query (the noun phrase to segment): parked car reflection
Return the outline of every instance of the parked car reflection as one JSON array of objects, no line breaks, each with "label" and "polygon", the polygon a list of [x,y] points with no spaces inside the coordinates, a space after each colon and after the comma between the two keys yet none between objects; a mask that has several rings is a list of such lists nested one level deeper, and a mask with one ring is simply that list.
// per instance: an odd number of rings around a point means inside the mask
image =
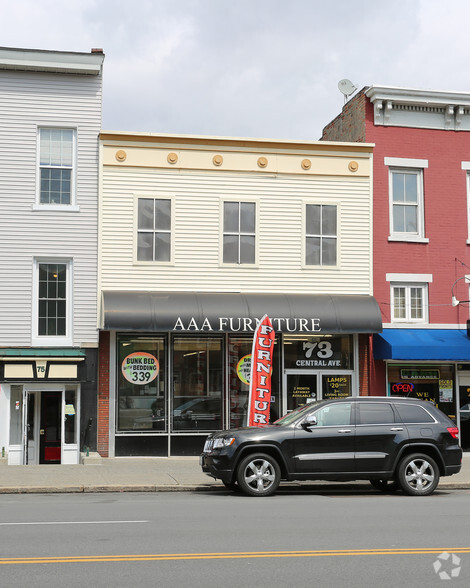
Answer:
[{"label": "parked car reflection", "polygon": [[216,430],[221,428],[221,411],[222,403],[220,397],[195,397],[173,409],[173,430]]}]

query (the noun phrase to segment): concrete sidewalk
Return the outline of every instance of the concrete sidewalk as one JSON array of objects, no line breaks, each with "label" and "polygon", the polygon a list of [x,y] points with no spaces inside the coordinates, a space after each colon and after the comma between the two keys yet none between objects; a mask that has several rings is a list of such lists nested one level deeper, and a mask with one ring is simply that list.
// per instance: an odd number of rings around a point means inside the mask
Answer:
[{"label": "concrete sidewalk", "polygon": [[[103,458],[91,456],[83,459],[82,465],[42,465],[14,466],[0,465],[0,493],[105,492],[207,491],[224,489],[223,483],[214,480],[203,473],[196,457],[160,458]],[[470,453],[464,453],[462,472],[453,476],[441,478],[439,489],[470,489]],[[309,482],[297,483],[283,482],[280,487],[307,488],[313,491],[321,485],[338,488],[338,483],[318,482]],[[341,483],[344,489],[354,487],[369,486],[368,482]]]}]

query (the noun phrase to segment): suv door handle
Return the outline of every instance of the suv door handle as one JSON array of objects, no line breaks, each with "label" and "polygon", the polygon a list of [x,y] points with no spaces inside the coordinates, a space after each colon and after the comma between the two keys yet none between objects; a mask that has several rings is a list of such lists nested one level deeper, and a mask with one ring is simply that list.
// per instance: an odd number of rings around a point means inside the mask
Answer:
[{"label": "suv door handle", "polygon": [[350,433],[351,431],[351,429],[340,429],[339,428],[338,433]]},{"label": "suv door handle", "polygon": [[393,427],[389,430],[394,431],[402,431],[404,430],[403,427]]}]

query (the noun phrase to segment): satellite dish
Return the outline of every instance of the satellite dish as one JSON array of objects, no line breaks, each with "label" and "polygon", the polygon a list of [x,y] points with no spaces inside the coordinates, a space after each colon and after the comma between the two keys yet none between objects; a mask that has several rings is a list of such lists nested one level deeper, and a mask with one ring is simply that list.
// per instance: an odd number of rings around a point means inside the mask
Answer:
[{"label": "satellite dish", "polygon": [[356,91],[357,87],[348,79],[343,79],[339,81],[338,86],[339,90],[344,94],[345,98],[346,99]]}]

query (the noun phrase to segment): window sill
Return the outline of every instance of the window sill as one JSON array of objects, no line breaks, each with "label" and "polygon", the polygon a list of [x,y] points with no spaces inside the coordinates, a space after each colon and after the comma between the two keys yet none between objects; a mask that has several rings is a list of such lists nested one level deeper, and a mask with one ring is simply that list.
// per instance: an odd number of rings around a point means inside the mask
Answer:
[{"label": "window sill", "polygon": [[153,267],[158,266],[162,266],[171,267],[175,266],[175,262],[173,261],[148,261],[134,260],[133,263],[134,266]]},{"label": "window sill", "polygon": [[423,244],[429,243],[429,238],[427,238],[416,236],[394,235],[388,237],[388,241],[391,242],[404,242],[421,243],[425,243]]},{"label": "window sill", "polygon": [[[427,320],[421,321],[413,321],[403,320],[402,322],[400,321],[395,321],[391,323],[388,324],[391,326],[386,328],[415,328],[429,325],[429,322]],[[385,329],[385,323],[383,326],[384,326]]]},{"label": "window sill", "polygon": [[77,205],[64,205],[56,204],[58,205],[48,204],[35,204],[31,207],[33,211],[52,212],[79,212],[81,208]]},{"label": "window sill", "polygon": [[72,339],[68,337],[32,337],[31,342],[31,346],[46,347],[72,347],[73,343]]},{"label": "window sill", "polygon": [[332,271],[336,271],[341,269],[342,268],[338,265],[322,265],[306,264],[302,264],[301,266],[302,270],[314,270],[319,271],[317,270],[327,271],[331,270]]}]

